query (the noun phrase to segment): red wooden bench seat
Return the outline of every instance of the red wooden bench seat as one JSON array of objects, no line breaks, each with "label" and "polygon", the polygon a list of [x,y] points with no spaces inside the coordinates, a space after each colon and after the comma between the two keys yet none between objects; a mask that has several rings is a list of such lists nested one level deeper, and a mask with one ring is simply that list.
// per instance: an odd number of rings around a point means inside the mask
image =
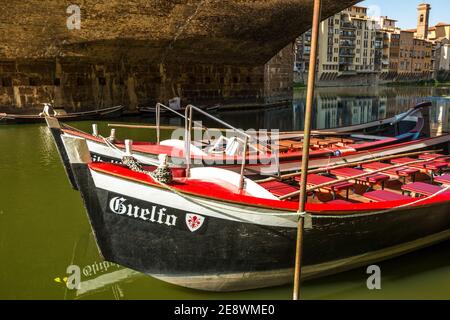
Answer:
[{"label": "red wooden bench seat", "polygon": [[449,163],[450,161],[450,156],[442,155],[444,154],[438,154],[426,153],[418,156],[419,159],[427,160],[430,159],[435,159],[436,157],[436,162],[440,162]]},{"label": "red wooden bench seat", "polygon": [[[336,181],[336,179],[316,174],[309,174],[307,180],[307,184],[311,186],[314,186],[329,182]],[[354,184],[349,182],[339,182],[329,186],[325,187],[322,189],[327,189],[335,191],[339,191],[347,189],[353,187]],[[301,176],[298,176],[294,179],[299,182],[301,181]]]},{"label": "red wooden bench seat", "polygon": [[444,175],[435,177],[434,180],[435,182],[448,186],[450,186],[450,174],[446,174]]},{"label": "red wooden bench seat", "polygon": [[[321,189],[329,191],[333,193],[333,197],[336,197],[336,193],[338,193],[341,191],[345,190],[347,192],[346,195],[347,199],[348,197],[349,189],[353,187],[354,185],[353,183],[347,182],[337,182],[335,184],[321,188]],[[336,179],[317,174],[309,174],[307,180],[307,185],[310,186],[315,186],[326,183],[330,182],[337,181]],[[301,182],[301,176],[294,177],[297,182]]]},{"label": "red wooden bench seat", "polygon": [[[412,177],[417,173],[419,172],[419,169],[409,168],[405,166],[406,167],[399,167],[391,169],[387,169],[387,170],[382,172],[389,175],[393,175],[403,177]],[[371,163],[364,164],[361,166],[365,169],[372,170],[380,170],[386,168],[392,167],[392,165],[390,164],[378,162],[375,162]]]},{"label": "red wooden bench seat", "polygon": [[448,164],[444,162],[440,162],[436,161],[437,162],[429,162],[421,164],[420,163],[412,165],[411,167],[416,168],[429,170],[433,171],[437,171],[445,168],[448,167]]},{"label": "red wooden bench seat", "polygon": [[402,190],[408,192],[412,193],[412,194],[429,196],[434,194],[442,190],[442,187],[426,183],[420,182],[416,182],[414,183],[413,183],[402,186]]},{"label": "red wooden bench seat", "polygon": [[365,142],[352,144],[347,146],[357,150],[361,150],[369,148],[374,148],[379,147],[381,146],[397,140],[396,138],[386,138],[381,140],[375,141]]},{"label": "red wooden bench seat", "polygon": [[442,170],[449,167],[450,163],[448,163],[440,161],[430,161],[421,163],[409,164],[405,164],[412,161],[417,161],[416,159],[405,157],[407,158],[399,158],[391,160],[392,163],[397,164],[404,164],[409,167],[411,168],[415,168],[421,170],[421,172],[425,173],[431,176],[431,182],[435,181],[434,180],[435,175],[441,171]]},{"label": "red wooden bench seat", "polygon": [[[360,175],[365,173],[363,170],[351,168],[339,168],[341,169],[336,169],[330,170],[330,173],[338,177],[349,178],[353,177],[354,176]],[[382,174],[373,174],[364,177],[358,178],[356,180],[368,183],[372,185],[379,184],[381,184],[384,189],[384,182],[390,179],[390,177],[386,175]]]},{"label": "red wooden bench seat", "polygon": [[410,197],[392,192],[391,191],[381,190],[378,190],[374,191],[363,194],[363,196],[369,199],[377,202],[390,201],[403,200],[407,199],[411,199]]},{"label": "red wooden bench seat", "polygon": [[298,191],[299,189],[295,187],[285,183],[278,181],[269,181],[271,182],[266,182],[260,183],[260,185],[270,192],[276,196],[280,197]]},{"label": "red wooden bench seat", "polygon": [[424,153],[426,154],[422,154],[417,157],[420,159],[425,159],[423,160],[433,159],[437,157],[441,157],[445,155],[442,154],[434,153]]},{"label": "red wooden bench seat", "polygon": [[[448,167],[448,164],[444,162],[438,161],[428,161],[430,162],[417,163],[413,164],[409,164],[406,166],[413,168],[424,169],[428,170],[435,171]],[[396,164],[402,164],[417,161],[417,159],[409,158],[399,158],[391,160],[391,163]]]},{"label": "red wooden bench seat", "polygon": [[[447,167],[443,167],[442,169],[446,169],[450,167],[450,156],[448,156],[440,154],[434,154],[440,157],[438,158],[437,158],[435,162],[443,163],[447,164]],[[430,154],[425,154],[420,156],[418,157],[420,158],[430,156]]]}]

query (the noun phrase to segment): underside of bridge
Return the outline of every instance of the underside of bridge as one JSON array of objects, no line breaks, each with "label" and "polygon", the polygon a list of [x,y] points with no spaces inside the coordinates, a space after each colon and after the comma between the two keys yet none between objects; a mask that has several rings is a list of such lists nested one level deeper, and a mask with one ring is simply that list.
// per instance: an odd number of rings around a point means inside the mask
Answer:
[{"label": "underside of bridge", "polygon": [[[70,110],[82,110],[121,104],[132,110],[138,106],[152,104],[156,101],[167,102],[171,97],[180,96],[183,103],[268,103],[292,99],[293,40],[311,27],[312,0],[133,0],[129,1],[107,0],[83,0],[74,1],[52,0],[9,0],[1,3],[0,36],[0,109],[41,109],[41,103],[54,99],[56,106],[63,106]],[[358,2],[354,0],[323,0],[322,19]],[[79,17],[73,4],[81,8]]]}]

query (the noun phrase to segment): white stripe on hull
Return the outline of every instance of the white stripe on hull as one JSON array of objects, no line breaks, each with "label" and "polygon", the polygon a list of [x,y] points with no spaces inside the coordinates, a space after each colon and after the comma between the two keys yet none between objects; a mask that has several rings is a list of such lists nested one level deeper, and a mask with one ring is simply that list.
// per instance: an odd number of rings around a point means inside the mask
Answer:
[{"label": "white stripe on hull", "polygon": [[[268,226],[296,228],[297,224],[294,216],[282,217],[283,212],[261,208],[258,208],[258,213],[255,213],[255,208],[237,204],[189,196],[189,200],[169,190],[150,186],[126,180],[91,170],[91,173],[96,187],[126,196],[158,204],[159,205],[217,218],[245,223],[249,223]],[[274,213],[279,214],[279,216],[267,215],[263,214]]]},{"label": "white stripe on hull", "polygon": [[[155,274],[149,274],[152,276],[163,281],[177,285],[190,288],[209,291],[236,291],[274,286],[287,284],[292,282],[293,278],[293,268],[269,271],[251,272],[197,276],[188,275],[184,276],[175,276]],[[395,257],[422,248],[450,239],[450,230],[439,233],[396,246],[377,251],[370,252],[360,255],[315,265],[307,265],[302,268],[302,279],[306,280],[345,271]]]}]

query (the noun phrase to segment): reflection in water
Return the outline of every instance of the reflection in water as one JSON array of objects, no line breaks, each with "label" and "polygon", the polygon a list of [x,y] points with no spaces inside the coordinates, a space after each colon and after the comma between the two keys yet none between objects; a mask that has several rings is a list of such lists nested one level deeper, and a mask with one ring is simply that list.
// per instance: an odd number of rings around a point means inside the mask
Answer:
[{"label": "reflection in water", "polygon": [[[358,124],[377,120],[396,115],[423,101],[431,101],[433,105],[431,116],[433,123],[437,125],[440,107],[442,111],[444,131],[448,131],[450,127],[449,112],[450,105],[449,88],[409,87],[392,88],[388,87],[378,88],[357,87],[352,89],[340,88],[317,88],[313,117],[313,129],[325,129]],[[306,98],[306,91],[302,89],[295,92],[293,105],[277,108],[271,108],[266,110],[226,111],[218,114],[221,118],[240,128],[269,129],[278,129],[282,131],[303,130],[303,123]]]},{"label": "reflection in water", "polygon": [[39,160],[42,168],[46,169],[51,168],[51,165],[54,164],[54,153],[56,150],[51,133],[45,126],[39,126],[38,129],[38,139],[43,142],[39,144],[41,147],[39,151]]},{"label": "reflection in water", "polygon": [[[65,290],[64,299],[82,299],[94,294],[104,293],[111,293],[113,298],[117,300],[124,297],[124,293],[120,286],[121,283],[133,281],[145,276],[136,271],[103,260],[99,254],[94,236],[90,231],[83,234],[74,244],[71,261],[69,265],[73,268],[76,267],[79,273],[71,271],[65,276],[70,278],[61,284],[65,286]],[[68,269],[64,270],[60,270],[65,273]],[[77,281],[75,286],[73,281]]]},{"label": "reflection in water", "polygon": [[[316,100],[315,111],[313,117],[314,129],[326,129],[352,125],[368,122],[384,118],[386,117],[386,101],[383,99],[377,99],[374,97],[359,97],[356,99],[353,97],[334,97],[317,95]],[[305,102],[302,100],[296,100],[293,104],[304,111],[305,106]],[[294,129],[303,129],[303,127],[297,127]]]}]

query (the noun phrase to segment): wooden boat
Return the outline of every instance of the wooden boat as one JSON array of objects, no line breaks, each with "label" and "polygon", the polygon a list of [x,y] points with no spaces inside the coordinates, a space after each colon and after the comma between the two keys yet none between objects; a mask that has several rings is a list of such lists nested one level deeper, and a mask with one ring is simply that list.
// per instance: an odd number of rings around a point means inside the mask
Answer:
[{"label": "wooden boat", "polygon": [[55,109],[55,111],[50,113],[43,112],[39,114],[29,115],[31,114],[16,114],[0,113],[0,123],[7,124],[30,123],[34,123],[45,122],[45,117],[50,116],[54,117],[60,120],[67,121],[91,120],[117,117],[121,115],[124,108],[124,106],[116,106],[112,107],[88,111],[67,113],[62,109]]},{"label": "wooden boat", "polygon": [[[131,161],[128,166],[102,162],[92,162],[85,139],[63,135],[62,140],[100,250],[105,259],[139,271],[173,284],[196,289],[218,291],[232,291],[281,285],[292,281],[298,215],[298,175],[270,181],[256,181],[224,169],[209,167],[191,168],[188,175],[184,168],[170,168],[174,180],[163,182],[154,174],[155,167],[140,167]],[[310,172],[307,179],[309,196],[304,217],[302,278],[306,279],[335,273],[397,256],[450,238],[450,175],[445,174],[450,163],[450,157],[432,153],[416,152],[412,159],[402,155],[367,161],[353,166],[333,166]]]},{"label": "wooden boat", "polygon": [[[327,132],[316,132],[311,144],[310,161],[310,168],[317,168],[325,165],[342,163],[367,159],[371,157],[424,148],[447,141],[449,137],[445,135],[435,139],[422,138],[428,130],[427,119],[428,104],[423,104],[393,118],[399,121],[385,129],[390,131],[394,126],[398,126],[397,135],[392,137],[367,135],[351,132],[347,134],[339,131],[334,134]],[[133,152],[138,161],[147,165],[155,164],[158,155],[164,153],[169,155],[169,161],[175,165],[182,165],[186,163],[186,154],[190,154],[189,160],[193,166],[213,166],[226,168],[235,171],[239,171],[245,145],[244,141],[238,137],[227,138],[221,137],[215,140],[207,142],[197,141],[189,142],[189,151],[185,154],[186,141],[170,139],[158,143],[142,142],[133,142]],[[302,152],[302,133],[293,133],[272,137],[274,141],[269,145],[262,145],[258,143],[250,143],[245,156],[250,164],[246,168],[253,173],[269,175],[298,170],[301,162]],[[56,140],[62,134],[74,137],[81,137],[87,140],[89,149],[94,160],[114,162],[120,162],[125,148],[123,141],[107,139],[96,134],[90,134],[66,125],[60,125],[54,121],[50,127]],[[388,126],[393,120],[389,119],[390,123],[384,120],[363,128],[367,129],[381,126]],[[236,130],[238,135],[242,132],[230,126],[229,130]],[[361,125],[356,127],[351,129],[361,129]]]}]

